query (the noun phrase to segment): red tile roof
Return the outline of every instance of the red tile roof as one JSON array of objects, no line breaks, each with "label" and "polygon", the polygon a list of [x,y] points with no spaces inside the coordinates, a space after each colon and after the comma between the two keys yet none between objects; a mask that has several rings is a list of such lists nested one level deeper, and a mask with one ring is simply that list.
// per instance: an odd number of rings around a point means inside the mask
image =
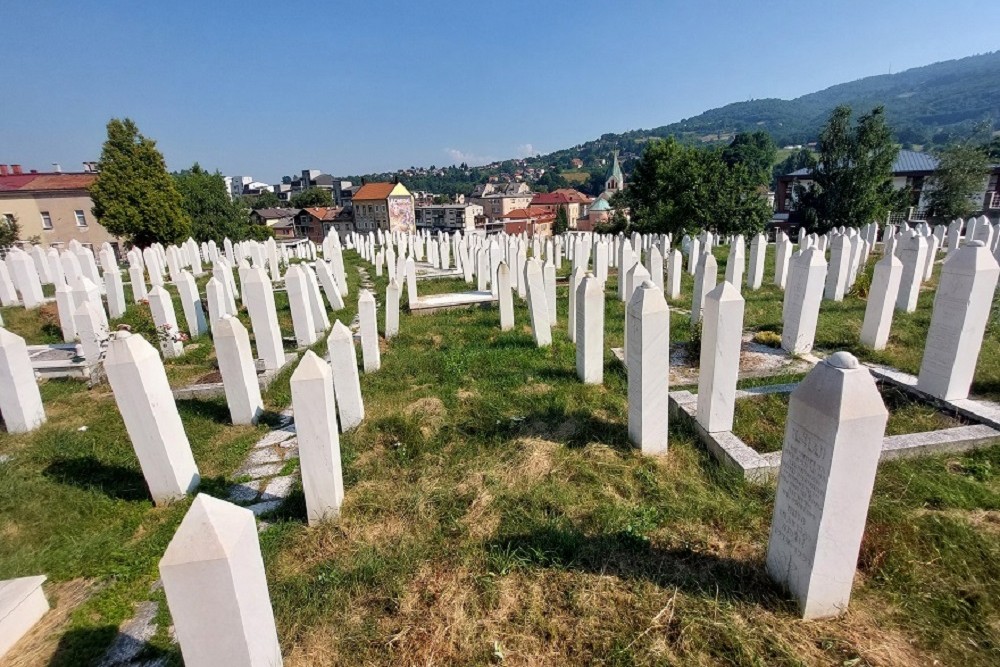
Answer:
[{"label": "red tile roof", "polygon": [[570,188],[562,188],[549,193],[539,193],[532,199],[531,204],[536,205],[559,205],[573,203],[577,203],[588,204],[593,200],[580,192]]},{"label": "red tile roof", "polygon": [[548,218],[554,219],[554,213],[547,209],[540,207],[530,206],[526,208],[515,209],[502,216],[503,220],[510,220],[536,218],[543,222]]},{"label": "red tile roof", "polygon": [[301,210],[303,210],[315,218],[321,221],[331,221],[336,219],[337,215],[341,212],[341,208],[335,207],[308,207]]},{"label": "red tile roof", "polygon": [[353,201],[366,200],[382,200],[387,198],[396,186],[396,183],[367,183],[360,187],[353,197]]},{"label": "red tile roof", "polygon": [[0,192],[27,192],[50,191],[86,190],[97,178],[97,173],[42,173],[40,174],[27,174],[0,176]]}]

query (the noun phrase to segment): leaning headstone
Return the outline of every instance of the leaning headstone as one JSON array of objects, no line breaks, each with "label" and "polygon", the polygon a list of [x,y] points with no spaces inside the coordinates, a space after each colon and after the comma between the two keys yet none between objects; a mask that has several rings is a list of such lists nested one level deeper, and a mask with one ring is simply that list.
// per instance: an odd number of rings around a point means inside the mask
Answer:
[{"label": "leaning headstone", "polygon": [[749,266],[747,285],[751,290],[755,290],[760,289],[763,279],[767,245],[767,237],[763,234],[756,234],[751,242]]},{"label": "leaning headstone", "polygon": [[628,344],[626,352],[626,360],[628,372],[628,430],[631,441],[639,447],[644,454],[666,454],[668,442],[669,374],[670,340],[669,335],[670,315],[668,306],[662,294],[651,281],[646,281],[636,289],[627,307],[626,324]]},{"label": "leaning headstone", "polygon": [[[11,277],[6,261],[0,258],[0,305],[7,307],[19,305],[19,298],[14,284]],[[61,283],[57,282],[57,286]]]},{"label": "leaning headstone", "polygon": [[669,253],[668,272],[668,286],[666,296],[671,299],[675,299],[679,298],[681,292],[683,269],[683,256],[680,250],[674,249]]},{"label": "leaning headstone", "polygon": [[290,383],[301,469],[308,521],[311,526],[326,519],[339,517],[344,491],[332,375],[330,367],[311,350],[306,352],[292,376]]},{"label": "leaning headstone", "polygon": [[221,665],[241,665],[249,667],[281,667],[282,658],[267,586],[267,580],[259,544],[257,525],[252,511],[200,493],[184,517],[159,564],[159,570],[185,667],[217,667]]},{"label": "leaning headstone", "polygon": [[183,347],[181,333],[177,321],[172,299],[164,287],[156,285],[149,292],[148,298],[151,312],[156,328],[160,348],[164,358],[175,358],[183,354]]},{"label": "leaning headstone", "polygon": [[313,310],[308,293],[309,285],[306,276],[298,264],[293,264],[288,267],[285,277],[285,284],[292,318],[294,333],[298,347],[308,347],[316,342],[317,336]]},{"label": "leaning headstone", "polygon": [[285,360],[281,334],[278,323],[272,284],[263,268],[259,266],[255,266],[248,270],[246,284],[246,299],[247,309],[250,316],[257,354],[265,370],[277,370],[283,365]]},{"label": "leaning headstone", "polygon": [[213,323],[213,336],[220,373],[222,377],[226,399],[233,424],[255,424],[263,411],[263,403],[252,353],[248,332],[238,318],[226,314]]},{"label": "leaning headstone", "polygon": [[888,415],[871,373],[847,352],[837,352],[819,363],[793,391],[789,403],[781,463],[766,562],[769,575],[786,588],[798,602],[801,615],[807,619],[836,616],[847,610]]},{"label": "leaning headstone", "polygon": [[708,433],[729,431],[733,428],[737,383],[739,371],[745,301],[734,286],[725,280],[705,297],[700,360],[696,419]]},{"label": "leaning headstone", "polygon": [[24,339],[0,326],[0,412],[9,433],[23,433],[33,430],[45,422],[46,418],[41,398]]},{"label": "leaning headstone", "polygon": [[511,285],[511,273],[506,262],[501,262],[497,270],[497,285],[501,332],[513,329],[514,325],[513,297]]},{"label": "leaning headstone", "polygon": [[318,261],[316,264],[316,272],[318,280],[329,303],[332,310],[337,311],[344,308],[344,302],[330,268],[326,261]]},{"label": "leaning headstone", "polygon": [[337,319],[327,340],[328,354],[331,366],[336,403],[339,413],[341,430],[346,431],[360,424],[364,417],[364,409],[353,334],[343,323]]},{"label": "leaning headstone", "polygon": [[[578,378],[586,384],[601,384],[603,380],[604,356],[604,314],[605,310],[604,293],[604,283],[588,272],[576,289],[575,301],[576,305],[576,362]],[[583,271],[582,267],[578,267],[577,271]]]},{"label": "leaning headstone", "polygon": [[324,333],[330,328],[330,323],[315,272],[309,265],[303,264],[300,268],[306,280],[306,293],[313,316],[313,324],[318,335]]},{"label": "leaning headstone", "polygon": [[176,282],[189,334],[192,339],[208,332],[205,316],[197,286],[193,277],[189,271],[181,269]]},{"label": "leaning headstone", "polygon": [[696,269],[692,299],[691,316],[691,322],[698,322],[701,318],[705,296],[716,287],[718,270],[717,261],[713,254],[707,253],[701,256]]},{"label": "leaning headstone", "polygon": [[198,470],[172,394],[163,364],[155,349],[141,336],[119,330],[109,343],[104,367],[116,401],[154,502],[158,505],[183,497],[197,486],[200,480]]},{"label": "leaning headstone", "polygon": [[896,302],[896,309],[908,313],[916,312],[921,284],[926,266],[927,248],[927,243],[925,238],[919,235],[915,235],[907,240],[902,241],[902,248],[901,259],[903,266],[899,290]]},{"label": "leaning headstone", "polygon": [[969,395],[1000,271],[1000,267],[987,247],[980,241],[971,241],[950,254],[943,265],[936,294],[917,385],[918,389],[945,400],[965,399]]},{"label": "leaning headstone", "polygon": [[27,309],[32,309],[41,305],[44,299],[40,280],[33,261],[29,255],[18,248],[14,248],[7,253],[6,262],[13,283],[21,298],[22,305]]},{"label": "leaning headstone", "polygon": [[745,243],[742,235],[737,235],[733,240],[731,244],[726,266],[725,279],[728,282],[735,288],[737,292],[741,292],[743,277],[745,270]]},{"label": "leaning headstone", "polygon": [[74,320],[81,346],[83,357],[91,364],[97,363],[100,359],[109,336],[108,327],[91,302],[83,301],[74,313]]},{"label": "leaning headstone", "polygon": [[860,337],[861,343],[877,350],[884,349],[889,338],[893,316],[903,268],[902,262],[892,254],[887,254],[875,265]]},{"label": "leaning headstone", "polygon": [[782,334],[782,349],[794,354],[808,353],[813,346],[824,285],[826,262],[821,251],[817,248],[808,248],[795,259],[794,280],[790,280],[785,293],[785,310]]},{"label": "leaning headstone", "polygon": [[825,284],[824,299],[842,302],[847,284],[850,261],[850,251],[851,246],[846,236],[837,234],[831,242],[830,259]]},{"label": "leaning headstone", "polygon": [[538,347],[546,347],[552,344],[550,317],[545,295],[542,265],[539,259],[533,257],[526,262],[524,279],[527,287],[527,297],[534,338]]},{"label": "leaning headstone", "polygon": [[358,308],[358,315],[360,323],[360,330],[362,345],[363,368],[366,373],[378,371],[381,366],[379,340],[377,329],[377,321],[376,304],[373,294],[366,289],[362,289],[359,297]]}]

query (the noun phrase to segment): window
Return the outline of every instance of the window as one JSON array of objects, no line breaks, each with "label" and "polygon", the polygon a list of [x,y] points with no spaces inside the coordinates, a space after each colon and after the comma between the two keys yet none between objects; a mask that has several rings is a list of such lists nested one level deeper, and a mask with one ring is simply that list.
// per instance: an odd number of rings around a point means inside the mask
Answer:
[{"label": "window", "polygon": [[45,230],[49,230],[53,229],[53,224],[49,212],[45,211],[40,212],[41,217],[42,227]]},{"label": "window", "polygon": [[76,223],[77,227],[87,227],[87,221],[83,210],[76,210],[75,213]]}]

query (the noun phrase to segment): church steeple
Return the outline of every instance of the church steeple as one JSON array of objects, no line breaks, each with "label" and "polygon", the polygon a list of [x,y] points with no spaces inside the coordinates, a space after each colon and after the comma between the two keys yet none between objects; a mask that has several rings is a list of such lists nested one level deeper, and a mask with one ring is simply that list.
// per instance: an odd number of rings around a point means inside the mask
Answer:
[{"label": "church steeple", "polygon": [[605,184],[605,191],[615,192],[623,190],[624,185],[624,177],[618,159],[618,150],[613,150],[613,162]]}]

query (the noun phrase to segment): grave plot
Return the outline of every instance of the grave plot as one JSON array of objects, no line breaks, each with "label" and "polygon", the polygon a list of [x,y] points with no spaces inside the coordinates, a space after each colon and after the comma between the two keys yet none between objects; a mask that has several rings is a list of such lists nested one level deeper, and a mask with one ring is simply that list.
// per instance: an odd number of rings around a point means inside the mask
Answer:
[{"label": "grave plot", "polygon": [[[889,412],[889,419],[880,460],[967,451],[1000,443],[1000,424],[990,419],[988,415],[1000,415],[1000,406],[986,401],[966,400],[965,407],[933,399],[898,379],[902,374],[882,369],[871,369]],[[715,458],[725,465],[735,468],[749,481],[761,482],[776,478],[781,462],[781,448],[785,433],[785,420],[789,396],[798,383],[785,383],[757,386],[738,390],[733,431],[710,433],[697,424],[695,417],[697,406],[697,394],[686,391],[671,392],[671,415],[690,419],[702,441]]]}]

